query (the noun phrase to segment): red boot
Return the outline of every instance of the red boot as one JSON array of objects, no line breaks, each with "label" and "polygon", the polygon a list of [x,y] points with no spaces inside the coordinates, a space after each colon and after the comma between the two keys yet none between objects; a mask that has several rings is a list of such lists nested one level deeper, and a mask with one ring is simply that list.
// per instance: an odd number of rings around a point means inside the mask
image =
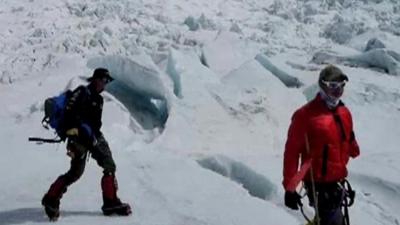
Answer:
[{"label": "red boot", "polygon": [[126,203],[122,203],[119,198],[118,198],[116,193],[117,191],[117,182],[115,176],[112,174],[108,174],[110,175],[105,175],[102,177],[101,184],[102,189],[103,193],[103,203],[102,210],[104,215],[108,216],[113,214],[122,215],[126,216],[131,214],[132,213],[130,205]]},{"label": "red boot", "polygon": [[61,175],[50,187],[47,193],[43,197],[41,202],[44,207],[46,215],[48,216],[51,221],[55,221],[58,219],[59,215],[59,210],[60,200],[67,189],[67,186],[65,180]]}]

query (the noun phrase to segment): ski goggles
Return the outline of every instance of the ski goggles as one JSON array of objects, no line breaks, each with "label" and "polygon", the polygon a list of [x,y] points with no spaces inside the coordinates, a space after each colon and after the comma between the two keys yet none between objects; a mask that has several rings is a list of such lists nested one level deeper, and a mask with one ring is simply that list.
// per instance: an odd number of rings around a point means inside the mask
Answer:
[{"label": "ski goggles", "polygon": [[327,81],[321,80],[321,81],[327,88],[331,89],[335,89],[344,88],[345,85],[347,81],[346,80],[340,81]]}]

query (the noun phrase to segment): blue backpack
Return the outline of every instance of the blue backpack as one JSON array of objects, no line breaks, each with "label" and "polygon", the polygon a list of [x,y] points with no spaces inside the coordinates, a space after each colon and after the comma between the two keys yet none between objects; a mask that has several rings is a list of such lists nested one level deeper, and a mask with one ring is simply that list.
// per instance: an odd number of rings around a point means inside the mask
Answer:
[{"label": "blue backpack", "polygon": [[42,125],[47,129],[51,128],[55,130],[55,131],[62,141],[64,141],[66,137],[65,134],[65,129],[64,118],[66,105],[68,100],[72,93],[71,89],[66,91],[57,96],[51,97],[46,99],[44,103],[44,113],[45,113],[44,117],[42,121]]},{"label": "blue backpack", "polygon": [[67,90],[59,95],[52,97],[46,99],[44,103],[44,117],[42,120],[42,124],[44,128],[49,129],[51,128],[55,130],[55,132],[60,139],[49,139],[37,137],[29,137],[28,141],[33,141],[39,144],[44,143],[58,143],[66,140],[65,120],[64,122],[65,117],[65,113],[66,105],[68,100],[72,94],[72,90]]}]

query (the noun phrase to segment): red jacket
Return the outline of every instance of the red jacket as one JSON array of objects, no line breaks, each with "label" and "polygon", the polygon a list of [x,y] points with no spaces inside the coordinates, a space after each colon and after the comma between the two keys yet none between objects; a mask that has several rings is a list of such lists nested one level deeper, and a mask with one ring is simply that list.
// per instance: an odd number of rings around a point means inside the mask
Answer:
[{"label": "red jacket", "polygon": [[[348,174],[346,166],[350,157],[356,158],[360,153],[358,145],[354,135],[351,113],[341,101],[335,110],[330,110],[326,105],[324,101],[319,94],[313,100],[296,111],[293,115],[291,124],[289,128],[287,141],[285,147],[283,173],[284,178],[283,185],[286,191],[291,179],[295,176],[298,171],[300,159],[302,164],[307,160],[312,158],[312,169],[315,182],[335,182],[344,179]],[[309,170],[303,180],[311,180],[310,171]]]}]

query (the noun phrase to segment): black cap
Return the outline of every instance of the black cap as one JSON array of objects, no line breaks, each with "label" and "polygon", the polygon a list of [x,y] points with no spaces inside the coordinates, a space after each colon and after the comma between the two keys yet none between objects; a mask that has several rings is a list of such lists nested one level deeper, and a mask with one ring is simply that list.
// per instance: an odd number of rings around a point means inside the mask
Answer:
[{"label": "black cap", "polygon": [[95,79],[100,79],[107,78],[107,81],[110,82],[114,80],[110,75],[110,73],[107,69],[103,68],[96,68],[93,73],[92,77],[87,78],[87,81],[90,82],[94,80]]}]

